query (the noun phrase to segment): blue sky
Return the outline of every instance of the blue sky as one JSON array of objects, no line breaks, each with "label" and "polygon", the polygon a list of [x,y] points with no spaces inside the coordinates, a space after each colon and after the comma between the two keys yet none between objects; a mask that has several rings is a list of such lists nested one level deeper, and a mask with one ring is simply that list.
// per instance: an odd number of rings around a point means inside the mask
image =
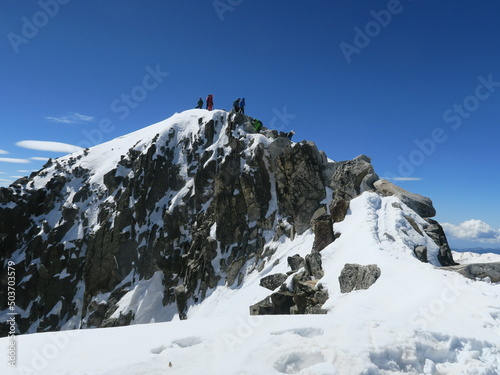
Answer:
[{"label": "blue sky", "polygon": [[5,0],[0,7],[0,79],[1,85],[0,118],[3,130],[0,140],[0,183],[5,186],[18,177],[40,168],[48,157],[63,156],[70,144],[85,147],[121,136],[195,106],[198,98],[213,94],[216,108],[230,109],[233,99],[246,96],[248,114],[275,128],[296,131],[295,140],[312,140],[334,160],[347,160],[362,154],[370,156],[377,173],[409,191],[431,197],[438,212],[436,219],[444,224],[453,247],[500,247],[499,151],[500,99],[500,2],[495,0],[469,1],[427,1],[423,0],[357,1],[255,0],[115,1],[52,0],[24,1]]}]

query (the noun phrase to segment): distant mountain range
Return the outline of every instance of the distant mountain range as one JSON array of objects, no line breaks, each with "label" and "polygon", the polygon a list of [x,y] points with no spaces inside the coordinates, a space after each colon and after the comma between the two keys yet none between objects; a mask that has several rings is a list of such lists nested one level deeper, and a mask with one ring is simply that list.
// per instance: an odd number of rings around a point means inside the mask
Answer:
[{"label": "distant mountain range", "polygon": [[495,248],[497,249],[492,248],[488,248],[477,247],[473,248],[457,249],[452,249],[453,251],[462,252],[471,252],[481,254],[489,253],[500,254],[500,248]]}]

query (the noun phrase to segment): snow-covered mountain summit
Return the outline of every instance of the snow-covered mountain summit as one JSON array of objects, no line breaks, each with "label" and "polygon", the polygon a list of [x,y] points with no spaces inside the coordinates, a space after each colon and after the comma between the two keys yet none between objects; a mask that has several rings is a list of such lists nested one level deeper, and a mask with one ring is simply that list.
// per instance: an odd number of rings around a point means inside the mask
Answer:
[{"label": "snow-covered mountain summit", "polygon": [[[500,302],[495,268],[476,270],[449,272],[455,262],[440,224],[429,218],[436,214],[430,199],[405,191],[379,178],[365,155],[343,162],[332,161],[311,142],[292,142],[286,135],[270,130],[255,134],[248,116],[220,111],[190,110],[154,125],[83,151],[49,162],[43,170],[0,190],[0,232],[2,236],[2,262],[15,262],[17,325],[18,333],[28,333],[182,320],[209,319],[216,326],[255,315],[318,314],[315,321],[284,320],[282,332],[269,326],[255,340],[244,338],[251,351],[270,349],[265,341],[283,345],[295,333],[317,349],[294,351],[295,357],[282,354],[251,373],[359,374],[400,373],[442,374],[465,363],[487,374],[499,373]],[[217,343],[208,337],[197,337],[188,347],[204,342],[211,348]],[[183,373],[200,373],[199,369],[185,367]],[[169,346],[163,347],[152,352],[165,354]],[[2,305],[2,318],[9,311]]]}]

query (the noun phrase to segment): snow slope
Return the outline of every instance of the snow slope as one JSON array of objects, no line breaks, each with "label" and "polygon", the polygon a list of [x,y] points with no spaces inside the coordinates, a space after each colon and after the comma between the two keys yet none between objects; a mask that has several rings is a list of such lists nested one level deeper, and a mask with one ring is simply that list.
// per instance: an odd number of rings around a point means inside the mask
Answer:
[{"label": "snow slope", "polygon": [[[297,253],[304,255],[310,252],[314,238],[310,231],[292,240],[284,239],[275,243],[276,251],[262,273],[249,272],[240,287],[229,288],[221,285],[202,302],[190,308],[187,320],[124,327],[25,335],[17,337],[17,368],[10,368],[5,358],[0,362],[0,374],[100,375],[188,374],[310,374],[326,375],[427,374],[500,375],[500,286],[482,281],[469,280],[456,273],[439,269],[435,257],[437,249],[430,239],[424,238],[403,218],[410,215],[419,224],[422,219],[395,197],[382,197],[368,191],[352,201],[347,217],[343,222],[335,224],[335,231],[342,235],[322,252],[324,276],[320,281],[329,291],[330,298],[323,307],[328,309],[327,315],[249,316],[249,306],[268,295],[269,291],[259,286],[259,279],[267,274],[287,271],[286,258]],[[376,264],[381,268],[381,277],[368,289],[341,294],[337,278],[345,263]],[[162,307],[146,299],[148,292],[155,293],[154,276],[147,288],[137,287],[128,298],[130,304],[136,303],[139,316],[144,322],[153,320]],[[413,245],[424,241],[428,247],[430,264],[418,261],[412,254]],[[1,348],[7,348],[8,338],[0,341]]]}]

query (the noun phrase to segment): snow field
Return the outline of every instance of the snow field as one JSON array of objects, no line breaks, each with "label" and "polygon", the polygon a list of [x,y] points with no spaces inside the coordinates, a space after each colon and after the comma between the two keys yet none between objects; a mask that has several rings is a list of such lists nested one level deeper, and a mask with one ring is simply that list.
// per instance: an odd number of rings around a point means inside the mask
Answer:
[{"label": "snow field", "polygon": [[[258,285],[260,278],[269,274],[287,271],[286,258],[297,253],[304,256],[310,251],[314,238],[310,231],[292,240],[282,239],[272,245],[278,248],[262,271],[247,274],[241,286],[229,288],[221,284],[203,302],[189,308],[187,320],[125,327],[26,335],[17,337],[18,359],[17,372],[0,363],[2,374],[140,375],[147,374],[295,374],[324,375],[431,374],[495,375],[500,373],[500,303],[498,286],[485,282],[468,280],[453,272],[437,269],[414,258],[405,242],[385,240],[383,231],[404,229],[410,238],[417,238],[406,225],[394,226],[390,223],[400,220],[401,209],[392,205],[394,198],[381,198],[372,193],[366,193],[352,201],[350,212],[344,221],[335,225],[335,230],[341,233],[341,237],[321,252],[325,277],[319,281],[328,289],[330,297],[325,306],[329,311],[327,315],[248,316],[248,307],[268,295],[269,291]],[[381,268],[381,277],[369,289],[340,294],[337,278],[345,263],[376,264]],[[164,308],[154,302],[154,297],[161,275],[154,275],[147,285],[137,286],[127,300],[125,310],[132,308],[143,323],[165,313]],[[401,206],[406,214],[412,214],[407,207]],[[6,339],[0,339],[0,345],[4,346]]]}]

